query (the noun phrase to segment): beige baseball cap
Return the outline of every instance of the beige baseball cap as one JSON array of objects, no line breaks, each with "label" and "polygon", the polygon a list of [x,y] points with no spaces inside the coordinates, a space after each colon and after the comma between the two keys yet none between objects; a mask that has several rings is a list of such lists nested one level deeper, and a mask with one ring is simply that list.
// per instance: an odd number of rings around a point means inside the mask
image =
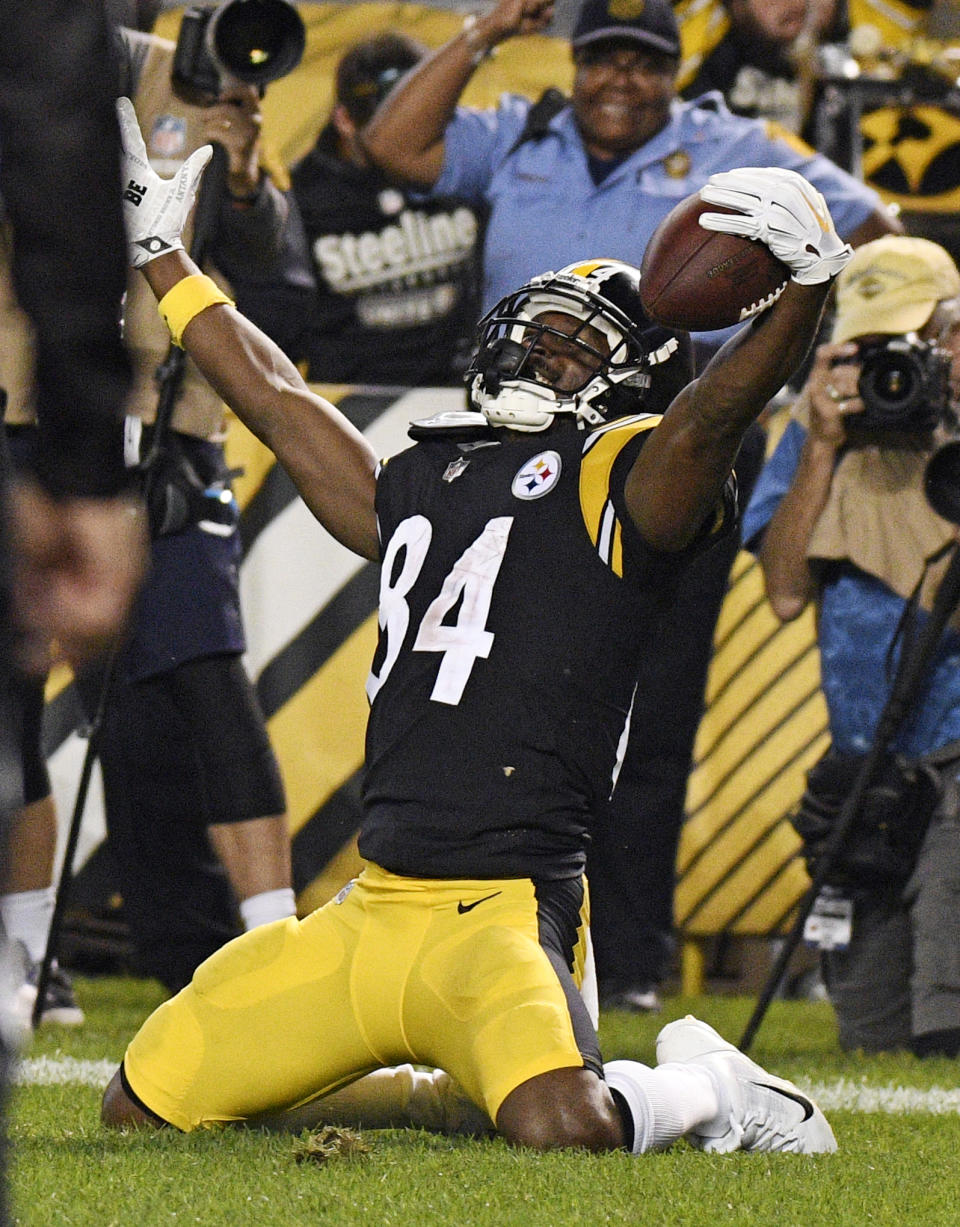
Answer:
[{"label": "beige baseball cap", "polygon": [[926,239],[897,235],[888,235],[858,247],[837,280],[836,301],[837,305],[832,340],[838,343],[872,333],[903,334],[920,329],[929,319],[938,302],[960,295],[960,273],[946,249]]}]

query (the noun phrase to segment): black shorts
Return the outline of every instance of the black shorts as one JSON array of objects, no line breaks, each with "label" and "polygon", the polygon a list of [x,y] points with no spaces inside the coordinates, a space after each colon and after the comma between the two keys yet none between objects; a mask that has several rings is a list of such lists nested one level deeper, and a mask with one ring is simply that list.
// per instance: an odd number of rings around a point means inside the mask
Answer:
[{"label": "black shorts", "polygon": [[14,672],[11,686],[12,700],[17,706],[21,723],[20,732],[20,751],[22,771],[24,804],[29,805],[50,795],[51,787],[43,743],[44,679],[24,676]]},{"label": "black shorts", "polygon": [[168,810],[182,809],[208,825],[237,822],[286,812],[286,802],[279,769],[256,694],[238,654],[222,654],[183,663],[171,672],[117,687],[107,706],[100,756],[105,771],[115,783],[114,797],[127,796],[131,805],[148,809],[162,804]]}]

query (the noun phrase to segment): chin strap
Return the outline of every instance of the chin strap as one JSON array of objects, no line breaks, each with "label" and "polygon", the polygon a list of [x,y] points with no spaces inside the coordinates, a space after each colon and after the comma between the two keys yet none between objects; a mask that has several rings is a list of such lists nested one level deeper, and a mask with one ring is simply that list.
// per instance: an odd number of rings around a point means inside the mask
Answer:
[{"label": "chin strap", "polygon": [[550,426],[558,412],[564,412],[564,404],[550,388],[524,380],[511,380],[498,378],[494,381],[496,390],[490,391],[489,380],[479,373],[471,386],[471,402],[479,408],[487,422],[494,426],[504,426],[515,430],[527,432],[538,432]]}]

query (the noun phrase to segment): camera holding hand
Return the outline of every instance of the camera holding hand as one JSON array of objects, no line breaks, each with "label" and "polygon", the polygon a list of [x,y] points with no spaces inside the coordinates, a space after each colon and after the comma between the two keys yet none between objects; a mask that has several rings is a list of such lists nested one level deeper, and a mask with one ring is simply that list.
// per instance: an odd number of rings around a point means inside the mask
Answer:
[{"label": "camera holding hand", "polygon": [[[170,73],[171,85],[181,101],[211,109],[221,102],[236,107],[239,120],[244,106],[232,96],[258,91],[293,70],[301,60],[306,42],[305,26],[294,6],[286,0],[224,0],[216,4],[188,6],[184,11]],[[237,529],[237,505],[229,485],[230,473],[202,473],[204,456],[191,454],[192,441],[171,429],[172,414],[179,395],[184,371],[184,353],[178,346],[171,346],[166,359],[156,372],[159,392],[155,426],[143,455],[138,441],[135,465],[142,478],[153,538],[172,536],[194,527],[213,535],[228,537]],[[235,194],[228,176],[242,173],[231,168],[236,149],[228,150],[218,136],[209,138],[215,147],[195,208],[190,254],[201,266],[219,222],[219,208],[226,188],[234,200],[247,201],[251,196]],[[259,115],[255,127],[248,124],[250,136],[240,160],[252,159],[256,167],[255,139],[259,131]],[[238,120],[229,120],[222,127],[242,131]]]},{"label": "camera holding hand", "polygon": [[305,47],[306,37],[304,24],[295,7],[286,0],[225,0],[219,5],[194,5],[186,8],[183,15],[172,70],[172,81],[179,96],[195,105],[210,105],[222,92],[226,81],[235,80],[263,89],[267,84],[288,74],[300,63]]},{"label": "camera holding hand", "polygon": [[861,344],[857,360],[861,367],[858,383],[858,394],[865,407],[860,413],[847,415],[846,421],[850,428],[917,433],[931,431],[944,419],[950,404],[950,358],[934,343],[921,340],[914,333]]}]

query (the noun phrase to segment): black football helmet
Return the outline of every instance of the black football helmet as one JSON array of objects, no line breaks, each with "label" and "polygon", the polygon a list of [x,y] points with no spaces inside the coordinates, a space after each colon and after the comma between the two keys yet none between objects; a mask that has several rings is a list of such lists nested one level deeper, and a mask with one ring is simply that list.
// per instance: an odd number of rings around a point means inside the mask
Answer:
[{"label": "black football helmet", "polygon": [[[667,359],[677,346],[676,340],[650,324],[639,298],[640,272],[622,261],[604,259],[577,263],[537,277],[500,301],[478,324],[478,352],[465,376],[471,406],[481,411],[489,423],[522,431],[539,431],[547,428],[558,414],[574,415],[579,425],[597,425],[610,418],[640,410],[643,393],[651,385],[650,367]],[[549,312],[563,313],[582,322],[572,336],[557,333],[582,348],[593,372],[578,390],[558,391],[536,375],[529,357],[543,332],[558,332],[542,322],[540,317]],[[604,354],[582,336],[587,326],[600,332],[608,342],[609,354]]]}]

